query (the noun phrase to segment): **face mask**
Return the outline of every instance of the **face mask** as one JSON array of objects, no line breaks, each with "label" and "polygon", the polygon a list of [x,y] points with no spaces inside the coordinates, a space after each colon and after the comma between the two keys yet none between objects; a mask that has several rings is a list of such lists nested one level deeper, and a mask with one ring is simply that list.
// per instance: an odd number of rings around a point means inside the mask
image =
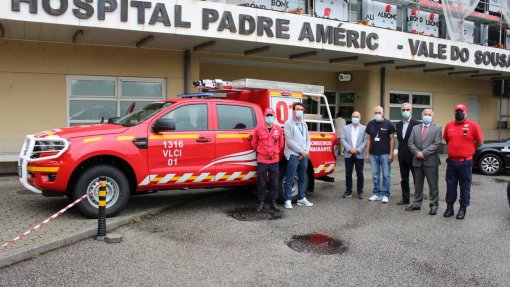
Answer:
[{"label": "face mask", "polygon": [[304,112],[300,110],[295,112],[295,116],[300,119],[303,119],[304,113]]},{"label": "face mask", "polygon": [[359,124],[360,120],[359,118],[352,118],[352,123],[356,125]]},{"label": "face mask", "polygon": [[374,114],[376,115],[374,117],[376,121],[382,121],[382,115],[378,114]]},{"label": "face mask", "polygon": [[462,122],[465,118],[465,113],[463,112],[456,112],[455,115],[455,120],[459,122]]},{"label": "face mask", "polygon": [[423,118],[423,122],[426,124],[430,124],[432,121],[432,117],[427,115],[424,115]]},{"label": "face mask", "polygon": [[410,111],[402,111],[402,114],[403,118],[408,119],[410,116]]},{"label": "face mask", "polygon": [[265,122],[268,124],[272,124],[274,120],[274,116],[266,116],[265,118]]}]

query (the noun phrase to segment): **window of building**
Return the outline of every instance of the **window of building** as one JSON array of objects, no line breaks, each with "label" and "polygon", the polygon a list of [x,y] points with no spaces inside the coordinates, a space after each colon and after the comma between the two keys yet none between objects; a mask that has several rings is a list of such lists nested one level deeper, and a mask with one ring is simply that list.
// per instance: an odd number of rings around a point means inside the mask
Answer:
[{"label": "window of building", "polygon": [[390,119],[394,124],[402,119],[401,110],[401,105],[407,102],[412,104],[412,117],[418,120],[421,120],[421,114],[424,109],[428,108],[432,108],[432,94],[430,93],[417,92],[401,91],[390,91]]},{"label": "window of building", "polygon": [[[351,116],[354,111],[354,106],[355,92],[344,92],[326,91],[324,94],[328,100],[328,104],[321,100],[320,102],[310,97],[304,101],[306,108],[307,119],[329,119],[327,108],[329,109],[332,119],[335,119],[338,114],[349,123],[351,122]],[[311,131],[318,131],[329,132],[331,131],[331,124],[313,123],[308,122],[310,132]]]},{"label": "window of building", "polygon": [[140,108],[154,101],[164,99],[166,94],[166,82],[164,79],[146,78],[108,77],[77,76],[67,76],[67,83],[68,107],[68,126],[99,123],[102,116],[106,121],[108,118],[122,116],[132,107],[136,109]]},{"label": "window of building", "polygon": [[192,104],[177,108],[163,117],[174,120],[176,131],[185,131],[208,130],[208,119],[207,104]]},{"label": "window of building", "polygon": [[256,120],[255,113],[253,108],[244,106],[228,105],[216,105],[218,120],[219,130],[236,130],[251,129],[256,126]]}]

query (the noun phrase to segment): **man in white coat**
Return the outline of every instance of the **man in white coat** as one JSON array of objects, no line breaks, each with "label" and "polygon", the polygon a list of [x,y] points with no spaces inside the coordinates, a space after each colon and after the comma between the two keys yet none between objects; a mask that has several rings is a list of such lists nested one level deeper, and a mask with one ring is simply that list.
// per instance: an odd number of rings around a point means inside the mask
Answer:
[{"label": "man in white coat", "polygon": [[341,144],[344,148],[345,167],[346,185],[346,190],[342,198],[347,198],[352,196],[352,179],[353,167],[355,167],[357,179],[357,191],[358,199],[363,199],[364,178],[363,173],[365,154],[365,150],[367,142],[367,135],[365,132],[365,125],[360,124],[361,116],[359,112],[356,111],[352,113],[352,123],[344,127],[341,139]]}]

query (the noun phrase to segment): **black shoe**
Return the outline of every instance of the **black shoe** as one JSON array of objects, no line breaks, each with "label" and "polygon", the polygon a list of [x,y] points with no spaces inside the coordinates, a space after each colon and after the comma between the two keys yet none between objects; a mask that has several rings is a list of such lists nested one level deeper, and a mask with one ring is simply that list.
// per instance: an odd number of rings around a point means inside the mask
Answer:
[{"label": "black shoe", "polygon": [[395,204],[400,205],[406,205],[410,203],[410,202],[409,200],[401,199],[400,201]]},{"label": "black shoe", "polygon": [[438,207],[436,206],[432,206],[429,213],[431,215],[436,215],[437,213]]},{"label": "black shoe", "polygon": [[270,205],[270,209],[274,211],[279,212],[282,210],[277,206],[275,201],[272,201]]},{"label": "black shoe", "polygon": [[447,204],[447,208],[444,213],[444,217],[450,217],[454,215],[454,213],[453,204]]},{"label": "black shoe", "polygon": [[345,198],[347,198],[352,197],[352,193],[345,192],[342,197]]},{"label": "black shoe", "polygon": [[361,200],[363,199],[363,193],[358,193],[358,197],[357,198]]},{"label": "black shoe", "polygon": [[464,219],[466,212],[466,206],[461,205],[457,214],[456,218],[460,220]]},{"label": "black shoe", "polygon": [[258,213],[262,212],[262,211],[264,207],[264,202],[260,202],[257,207],[256,209],[256,213]]},{"label": "black shoe", "polygon": [[421,210],[421,207],[419,206],[417,206],[413,204],[405,208],[406,211],[412,211]]}]

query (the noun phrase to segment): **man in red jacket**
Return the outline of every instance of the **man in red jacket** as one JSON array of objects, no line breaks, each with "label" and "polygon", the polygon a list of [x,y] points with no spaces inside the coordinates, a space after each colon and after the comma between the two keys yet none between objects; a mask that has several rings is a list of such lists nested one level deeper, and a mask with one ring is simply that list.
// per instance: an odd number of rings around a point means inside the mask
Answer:
[{"label": "man in red jacket", "polygon": [[258,189],[257,199],[258,199],[257,213],[261,212],[264,206],[266,183],[266,177],[269,176],[269,188],[271,200],[270,206],[271,210],[280,211],[276,204],[279,175],[279,155],[284,145],[282,129],[280,126],[273,124],[275,116],[274,109],[268,108],[264,110],[265,123],[259,125],[255,131],[251,144],[253,149],[257,152],[257,167]]},{"label": "man in red jacket", "polygon": [[483,144],[483,136],[479,126],[476,122],[472,121],[467,118],[468,107],[464,104],[457,104],[455,107],[455,120],[449,122],[445,127],[443,137],[447,144],[448,150],[448,154],[446,176],[446,181],[447,187],[446,198],[447,208],[443,217],[450,217],[454,215],[453,205],[457,199],[457,186],[460,186],[460,207],[458,212],[456,218],[461,220],[465,218],[466,209],[470,202],[470,190],[472,178],[472,167],[473,163],[472,158],[476,149]]}]

